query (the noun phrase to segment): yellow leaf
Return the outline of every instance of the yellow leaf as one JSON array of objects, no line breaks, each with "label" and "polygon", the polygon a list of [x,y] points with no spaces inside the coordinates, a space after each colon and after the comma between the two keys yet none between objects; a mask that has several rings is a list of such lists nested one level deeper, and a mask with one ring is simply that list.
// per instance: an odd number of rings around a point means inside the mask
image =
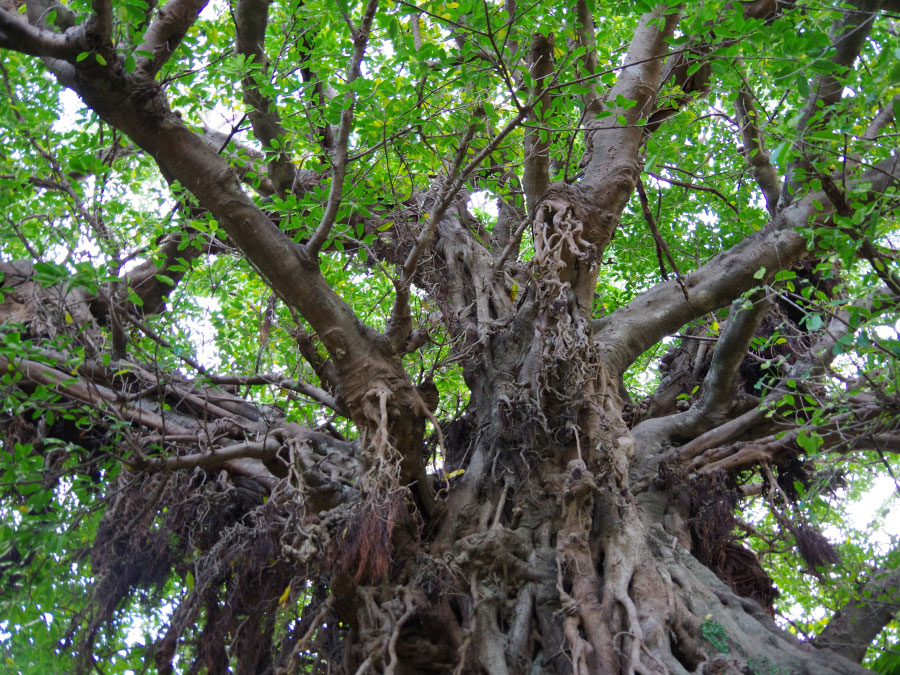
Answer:
[{"label": "yellow leaf", "polygon": [[290,583],[285,589],[279,599],[279,605],[284,606],[288,599],[290,595],[291,589]]},{"label": "yellow leaf", "polygon": [[66,312],[64,315],[65,322],[68,324],[73,324],[74,320],[70,313]]}]

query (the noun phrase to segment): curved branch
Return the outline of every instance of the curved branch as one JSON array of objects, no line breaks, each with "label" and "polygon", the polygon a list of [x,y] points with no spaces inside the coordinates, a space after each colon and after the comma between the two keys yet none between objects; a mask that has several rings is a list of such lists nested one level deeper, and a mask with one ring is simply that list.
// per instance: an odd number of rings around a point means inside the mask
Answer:
[{"label": "curved branch", "polygon": [[[791,267],[807,254],[807,238],[799,232],[813,220],[818,223],[827,223],[834,209],[825,192],[810,194],[781,211],[767,226],[688,275],[684,278],[691,300],[684,299],[675,281],[661,284],[646,292],[615,312],[594,322],[595,338],[607,366],[620,375],[643,352],[658,341],[687,323],[710,311],[724,306],[759,283],[756,274],[763,267],[770,273]],[[869,185],[868,200],[876,198],[900,177],[900,159],[893,158],[884,161],[852,183]]]},{"label": "curved branch", "polygon": [[771,304],[764,289],[753,295],[748,301],[750,306],[735,305],[732,309],[731,316],[717,342],[708,373],[702,385],[702,393],[699,407],[705,415],[714,419],[720,418],[727,413],[733,401],[738,375],[738,369],[746,354],[758,327]]},{"label": "curved branch", "polygon": [[361,75],[361,66],[375,14],[378,6],[378,0],[368,0],[360,26],[353,33],[353,53],[347,70],[346,83],[348,90],[345,94],[344,107],[341,113],[341,122],[332,165],[332,174],[328,201],[318,227],[306,246],[307,255],[315,258],[327,239],[336,219],[341,200],[346,170],[349,139],[352,129],[356,96],[354,91],[348,87]]},{"label": "curved branch", "polygon": [[900,584],[900,567],[875,570],[870,577],[858,590],[858,594],[837,611],[822,631],[814,640],[815,646],[828,648],[857,663],[861,662],[871,642],[888,623],[895,618],[900,610],[900,595],[896,592]]},{"label": "curved branch", "polygon": [[[882,0],[856,0],[850,3],[855,9],[842,11],[842,16],[834,23],[831,33],[835,53],[831,60],[837,71],[817,75],[811,83],[809,98],[796,128],[795,139],[798,144],[802,143],[809,134],[827,125],[833,113],[833,106],[841,100],[843,87],[839,77],[847,72],[858,56],[872,28],[876,14],[882,4]],[[813,157],[802,156],[788,166],[778,205],[780,210],[792,202],[802,182],[806,177],[798,180],[797,171],[810,168]],[[812,124],[813,116],[821,111]]]},{"label": "curved branch", "polygon": [[[760,427],[766,418],[771,404],[776,404],[787,389],[786,384],[788,380],[799,380],[821,373],[836,357],[834,346],[844,337],[854,329],[850,322],[850,308],[844,308],[833,316],[827,327],[810,347],[791,366],[786,374],[770,388],[770,392],[759,406],[700,435],[689,442],[673,450],[671,454],[679,456],[683,460],[689,460],[709,450],[723,445],[743,436],[756,427],[763,434],[769,432],[769,427]],[[866,300],[859,307],[872,308],[874,298],[882,296],[880,291]],[[882,307],[890,307],[890,303],[884,302]],[[651,424],[654,420],[650,420],[644,424]]]},{"label": "curved branch", "polygon": [[137,63],[137,70],[149,77],[155,76],[172,55],[198,17],[209,0],[170,0],[158,13],[157,17],[149,27],[144,35],[144,39],[137,52],[148,52],[151,54],[140,57]]},{"label": "curved branch", "polygon": [[85,41],[85,34],[82,27],[67,30],[63,35],[44,29],[33,26],[19,18],[19,16],[0,7],[0,48],[8,49],[32,56],[47,57],[73,62],[78,54],[86,50]]},{"label": "curved branch", "polygon": [[265,76],[267,60],[264,50],[266,29],[268,22],[269,0],[238,0],[235,11],[236,44],[239,53],[245,56],[254,65],[242,79],[244,101],[251,109],[248,115],[255,135],[264,148],[273,153],[268,165],[268,175],[277,193],[283,197],[291,190],[296,171],[284,147],[286,134],[274,101],[261,92],[256,79]]}]

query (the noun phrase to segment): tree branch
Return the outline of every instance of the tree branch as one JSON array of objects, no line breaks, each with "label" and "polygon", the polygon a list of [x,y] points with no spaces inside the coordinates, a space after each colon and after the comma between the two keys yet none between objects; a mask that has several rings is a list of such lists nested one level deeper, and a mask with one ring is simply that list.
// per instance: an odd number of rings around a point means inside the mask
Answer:
[{"label": "tree branch", "polygon": [[62,35],[45,29],[33,26],[21,19],[18,15],[0,7],[0,48],[5,48],[33,56],[53,58],[73,62],[78,54],[86,50],[85,34],[82,27],[70,29]]},{"label": "tree branch", "polygon": [[694,183],[679,180],[659,175],[651,172],[646,173],[657,180],[665,182],[676,186],[698,191],[707,192],[716,196],[723,201],[725,205],[729,207],[736,215],[740,216],[740,210],[733,204],[728,199],[725,195],[715,188]]},{"label": "tree branch", "polygon": [[639,177],[636,185],[642,212],[650,230],[656,246],[660,269],[662,279],[667,281],[668,278],[662,256],[664,255],[676,277],[680,285],[686,301],[690,300],[682,279],[680,271],[666,243],[658,229],[655,219],[650,208],[648,198],[642,182]]},{"label": "tree branch", "polygon": [[745,357],[751,342],[762,319],[770,308],[767,291],[763,289],[752,295],[748,300],[749,306],[738,303],[732,308],[731,315],[716,344],[710,368],[702,385],[699,407],[700,413],[711,420],[722,419],[728,412],[733,402],[738,376],[738,368]]},{"label": "tree branch", "polygon": [[353,33],[353,53],[347,70],[346,83],[348,90],[344,96],[344,107],[341,113],[341,121],[332,164],[332,175],[328,200],[319,224],[316,230],[305,247],[307,253],[310,257],[315,258],[328,237],[336,219],[341,200],[346,170],[349,139],[352,128],[356,95],[349,87],[361,75],[361,66],[376,10],[378,6],[378,0],[368,0],[360,25]]},{"label": "tree branch", "polygon": [[524,145],[523,186],[525,191],[527,211],[533,214],[535,205],[546,192],[550,184],[549,166],[550,132],[539,128],[544,119],[548,116],[551,99],[551,94],[546,88],[553,71],[553,37],[534,33],[528,53],[528,67],[533,82],[532,91],[532,98],[536,100],[530,119],[535,123],[526,127]]},{"label": "tree branch", "polygon": [[774,168],[770,162],[770,154],[764,147],[762,135],[757,123],[758,115],[753,105],[753,98],[748,88],[744,86],[739,91],[734,104],[742,139],[744,156],[753,173],[755,179],[763,193],[770,216],[775,216],[780,189],[780,182]]},{"label": "tree branch", "polygon": [[111,38],[113,27],[112,5],[111,0],[92,0],[92,7],[93,13],[87,23],[87,32],[93,42],[103,47],[111,47]]},{"label": "tree branch", "polygon": [[295,391],[316,401],[345,417],[349,416],[348,411],[330,394],[319,387],[274,373],[251,376],[207,375],[203,381],[221,385],[266,386],[276,386],[283,389]]},{"label": "tree branch", "polygon": [[[795,144],[801,144],[809,134],[827,125],[834,111],[832,107],[842,99],[843,84],[838,78],[847,72],[858,56],[873,25],[877,12],[882,4],[882,0],[855,0],[849,3],[856,10],[843,10],[840,18],[834,22],[831,33],[835,53],[831,60],[838,68],[834,72],[817,75],[810,84],[810,95],[795,131]],[[813,158],[801,154],[787,169],[778,205],[781,210],[791,203],[806,176],[798,176],[798,170],[802,173],[810,168]],[[810,124],[815,114],[817,119]]]},{"label": "tree branch", "polygon": [[[578,45],[586,49],[582,62],[584,74],[588,76],[593,75],[598,69],[598,64],[596,52],[596,41],[594,17],[587,5],[586,0],[577,0],[575,16],[575,31]],[[593,109],[594,102],[598,99],[599,95],[592,86],[582,97],[585,111]]]},{"label": "tree branch", "polygon": [[253,66],[242,79],[244,101],[250,108],[248,115],[255,135],[265,149],[273,155],[268,164],[268,175],[278,195],[283,197],[291,191],[296,171],[286,151],[286,132],[281,123],[281,119],[274,101],[260,91],[258,80],[266,77],[267,60],[264,49],[269,5],[269,0],[238,0],[235,11],[236,45],[239,53],[245,56]]},{"label": "tree branch", "polygon": [[[827,223],[834,209],[824,192],[811,194],[784,209],[762,229],[685,277],[691,300],[685,301],[675,281],[658,285],[615,312],[594,322],[595,336],[605,362],[614,372],[621,373],[645,350],[693,319],[725,305],[759,283],[755,275],[762,266],[770,273],[790,267],[807,254],[807,239],[799,231],[808,226],[812,218],[818,223]],[[870,184],[867,200],[876,198],[900,177],[900,160],[894,158],[883,161],[852,184]],[[814,203],[822,204],[822,211],[815,208]]]},{"label": "tree branch", "polygon": [[861,585],[854,597],[835,613],[822,631],[814,640],[815,646],[828,648],[857,663],[861,662],[871,642],[888,623],[895,618],[900,610],[900,595],[896,592],[900,584],[900,567],[876,569],[866,582]]},{"label": "tree branch", "polygon": [[[834,346],[853,329],[849,322],[850,315],[849,308],[844,308],[835,314],[824,331],[818,336],[816,340],[790,367],[784,377],[772,385],[769,393],[759,406],[702,434],[671,452],[686,461],[714,448],[721,446],[743,436],[752,429],[757,428],[763,433],[768,433],[768,429],[761,426],[773,405],[777,405],[784,393],[789,390],[785,385],[788,380],[799,381],[822,372],[835,358]],[[870,308],[875,298],[881,295],[880,291],[858,307]]]},{"label": "tree branch", "polygon": [[[668,51],[666,39],[671,36],[678,21],[679,13],[675,12],[668,14],[655,10],[643,15],[637,27],[615,84],[606,98],[604,107],[612,112],[612,116],[588,122],[585,137],[585,158],[587,162],[583,179],[578,186],[578,191],[592,207],[591,221],[585,224],[584,238],[600,251],[604,249],[618,226],[621,214],[632,192],[640,174],[638,158],[645,131],[638,121],[648,118],[653,111],[661,79],[664,61]],[[592,282],[588,274],[584,280],[585,285]]]},{"label": "tree branch", "polygon": [[174,52],[209,0],[171,0],[158,11],[158,15],[144,34],[144,39],[137,52],[151,52],[150,56],[139,56],[136,69],[150,78],[154,77]]}]

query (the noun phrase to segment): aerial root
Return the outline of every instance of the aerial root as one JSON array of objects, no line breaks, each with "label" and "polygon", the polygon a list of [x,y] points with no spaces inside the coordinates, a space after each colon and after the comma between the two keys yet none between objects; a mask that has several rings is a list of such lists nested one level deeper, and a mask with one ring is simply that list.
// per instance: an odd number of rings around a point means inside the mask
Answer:
[{"label": "aerial root", "polygon": [[396,647],[402,627],[412,615],[415,609],[415,603],[410,593],[408,591],[404,596],[404,604],[405,608],[403,613],[396,622],[388,646],[388,651],[390,659],[384,675],[393,675],[399,661],[397,656]]},{"label": "aerial root", "polygon": [[636,670],[641,660],[641,647],[643,643],[643,631],[639,622],[636,609],[632,600],[626,592],[620,589],[615,592],[615,599],[621,604],[625,611],[628,623],[628,630],[619,634],[631,637],[631,645],[629,657],[629,675],[635,672],[644,672]]},{"label": "aerial root", "polygon": [[573,675],[590,675],[590,670],[588,661],[588,657],[594,650],[592,645],[580,635],[579,630],[580,621],[579,617],[575,615],[567,616],[563,623],[563,627],[564,633],[570,646],[573,669]]}]

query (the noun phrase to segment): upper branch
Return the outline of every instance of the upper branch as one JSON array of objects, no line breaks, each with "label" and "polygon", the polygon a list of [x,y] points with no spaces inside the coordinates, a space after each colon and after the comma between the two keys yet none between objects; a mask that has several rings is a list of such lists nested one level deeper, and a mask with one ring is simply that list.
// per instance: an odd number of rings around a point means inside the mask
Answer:
[{"label": "upper branch", "polygon": [[[881,0],[855,0],[851,4],[856,10],[842,10],[842,17],[834,23],[832,30],[834,54],[831,60],[838,70],[815,76],[810,88],[811,93],[796,129],[796,138],[799,142],[810,133],[825,126],[831,117],[832,107],[841,100],[843,84],[839,78],[846,74],[858,56],[872,27],[877,12],[883,4]],[[779,209],[791,203],[805,176],[798,175],[796,171],[809,165],[809,158],[802,156],[788,167],[779,202]]]},{"label": "upper branch", "polygon": [[[354,113],[355,93],[349,88],[345,95],[345,103],[341,115],[340,128],[333,160],[333,169],[329,195],[325,210],[315,232],[305,248],[311,256],[316,256],[326,240],[335,221],[342,196],[343,186],[346,172],[349,138],[352,128]],[[347,86],[351,85],[361,75],[361,66],[375,14],[378,6],[378,0],[368,0],[360,26],[353,31],[353,52],[347,72]]]},{"label": "upper branch", "polygon": [[745,356],[761,320],[769,309],[770,303],[764,290],[751,296],[748,307],[737,305],[732,309],[731,316],[716,345],[709,371],[702,385],[702,394],[699,407],[708,416],[715,419],[727,413],[732,403],[737,382],[739,367]]},{"label": "upper branch", "polygon": [[[764,266],[769,274],[788,268],[801,259],[807,253],[807,239],[799,230],[807,227],[811,219],[821,223],[827,222],[835,208],[824,192],[811,194],[782,210],[767,226],[683,278],[689,291],[689,301],[684,298],[677,283],[672,281],[654,287],[615,312],[595,322],[596,339],[608,367],[620,374],[645,350],[686,323],[710,311],[724,306],[759,283],[755,273]],[[891,157],[861,176],[852,185],[868,184],[867,199],[874,199],[900,178],[900,159]],[[822,204],[822,210],[818,210],[814,204]]]},{"label": "upper branch", "polygon": [[277,149],[268,165],[268,175],[280,197],[286,195],[291,189],[296,172],[293,165],[284,149],[284,138],[286,133],[274,102],[259,89],[257,78],[264,77],[266,60],[264,49],[266,28],[268,23],[268,0],[239,0],[236,7],[235,18],[238,51],[259,67],[259,71],[251,70],[243,79],[243,100],[251,109],[248,114],[255,136],[266,149]]},{"label": "upper branch", "polygon": [[533,81],[533,95],[541,91],[540,102],[535,106],[531,117],[535,123],[535,127],[526,129],[523,186],[525,190],[528,211],[532,213],[536,203],[546,192],[550,184],[549,165],[550,135],[544,132],[542,141],[539,125],[547,117],[551,100],[551,93],[544,88],[553,72],[553,53],[554,41],[552,36],[546,36],[536,33],[532,38],[528,56],[528,65]]},{"label": "upper branch", "polygon": [[742,87],[734,103],[734,107],[740,127],[745,158],[752,170],[755,179],[763,193],[770,216],[775,216],[779,194],[779,180],[774,167],[770,162],[770,155],[764,146],[761,132],[757,123],[758,115],[753,105],[752,95],[747,87]]},{"label": "upper branch", "polygon": [[[636,29],[621,71],[606,100],[606,107],[614,112],[612,116],[588,124],[591,149],[591,155],[585,174],[584,183],[591,187],[601,187],[608,178],[624,172],[637,172],[637,156],[643,137],[643,130],[637,124],[640,119],[649,116],[655,101],[662,74],[664,60],[668,51],[666,40],[673,32],[678,19],[678,13],[664,14],[654,11],[643,15]],[[623,100],[635,102],[626,108],[615,103]],[[621,119],[625,120],[624,126],[617,123]]]},{"label": "upper branch", "polygon": [[72,62],[78,54],[85,50],[84,31],[80,28],[71,29],[62,34],[58,34],[48,30],[33,26],[23,20],[17,15],[0,7],[0,48],[9,49],[33,56],[48,57]]},{"label": "upper branch", "polygon": [[848,601],[831,619],[815,640],[816,646],[828,648],[858,663],[861,662],[871,642],[878,634],[900,611],[900,603],[896,590],[900,583],[900,568],[876,570],[871,577],[859,590],[859,595]]},{"label": "upper branch", "polygon": [[110,46],[110,41],[112,34],[113,26],[112,5],[111,0],[92,0],[92,4],[93,14],[88,22],[87,26],[88,34],[100,45],[105,46]]},{"label": "upper branch", "polygon": [[169,59],[199,15],[209,0],[170,0],[158,13],[157,17],[144,34],[144,40],[137,52],[149,52],[150,56],[142,56],[138,62],[138,70],[148,76],[153,77]]}]

